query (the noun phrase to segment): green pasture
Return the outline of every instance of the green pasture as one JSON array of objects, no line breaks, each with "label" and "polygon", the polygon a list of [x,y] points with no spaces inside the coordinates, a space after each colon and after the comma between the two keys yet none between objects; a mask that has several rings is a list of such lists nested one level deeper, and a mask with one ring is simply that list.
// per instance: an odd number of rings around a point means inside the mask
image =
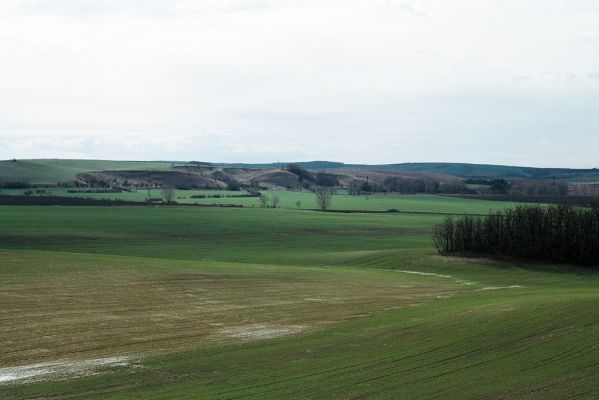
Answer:
[{"label": "green pasture", "polygon": [[[495,201],[480,201],[469,199],[463,199],[431,195],[402,195],[392,194],[360,195],[334,194],[332,198],[331,209],[338,210],[379,211],[397,210],[404,212],[458,213],[472,213],[485,214],[492,210],[501,209],[515,205],[514,203]],[[179,204],[220,205],[239,205],[252,208],[260,207],[261,203],[258,197],[234,197],[248,192],[242,191],[212,190],[174,190],[174,200]],[[78,197],[98,199],[136,201],[141,202],[148,198],[148,190],[139,190],[130,192],[108,193],[92,193],[84,192],[68,193],[74,189],[56,188],[43,188],[44,192],[36,193],[36,189],[3,189],[1,193],[7,195],[22,195],[28,191],[33,191],[32,195],[43,196],[55,196]],[[307,191],[269,190],[261,192],[269,198],[267,205],[272,207],[272,201],[275,197],[279,199],[278,207],[288,209],[317,209],[314,193]],[[152,198],[161,199],[163,195],[161,189],[153,189],[149,191]],[[217,196],[223,197],[192,198],[194,195]]]},{"label": "green pasture", "polygon": [[[393,194],[357,195],[338,194],[332,196],[331,209],[343,210],[385,211],[394,209],[399,211],[412,212],[467,213],[487,213],[491,210],[509,207],[514,203],[491,201],[479,201],[431,195],[403,195]],[[281,191],[265,191],[264,193],[271,199],[275,196],[279,197],[282,208],[297,208],[297,201],[300,201],[300,208],[316,209],[317,207],[314,194],[309,192]]]},{"label": "green pasture", "polygon": [[[233,209],[155,206],[143,207],[4,207],[0,207],[0,399],[539,399],[590,399],[599,397],[599,274],[589,269],[516,262],[435,256],[430,237],[432,227],[444,217],[435,215],[325,213],[291,209]],[[8,367],[126,355],[134,358],[130,363],[52,379],[5,384],[1,380]],[[390,197],[375,207],[391,208],[386,201],[403,204],[405,211],[452,212],[481,212],[493,203],[428,196]],[[361,209],[351,201],[373,202],[373,198],[356,200],[347,196],[347,207]],[[291,203],[298,194],[284,192],[280,200]],[[338,195],[333,208],[346,206]]]}]

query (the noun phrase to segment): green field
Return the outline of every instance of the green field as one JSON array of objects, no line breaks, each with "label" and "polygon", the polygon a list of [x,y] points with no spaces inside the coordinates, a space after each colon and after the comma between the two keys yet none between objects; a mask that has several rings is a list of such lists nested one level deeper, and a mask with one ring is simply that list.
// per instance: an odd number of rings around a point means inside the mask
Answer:
[{"label": "green field", "polygon": [[125,161],[61,159],[37,159],[35,160],[18,160],[15,162],[10,160],[0,161],[0,181],[11,182],[19,182],[23,181],[32,184],[54,184],[73,181],[77,174],[87,172],[107,170],[165,170],[171,168],[171,163],[167,162]]},{"label": "green field", "polygon": [[[0,207],[0,320],[0,399],[521,399],[599,398],[599,274],[580,268],[441,257],[434,255],[429,232],[443,217],[435,215],[321,213],[289,209],[232,209],[180,207]],[[337,196],[333,207],[359,208],[368,201],[376,208],[437,212],[482,212],[493,203],[421,196],[359,199]],[[17,368],[34,364],[50,370],[48,377],[11,382]],[[108,357],[128,357],[92,368],[86,363]]]},{"label": "green field", "polygon": [[[472,213],[485,214],[492,210],[496,210],[515,205],[515,203],[495,201],[481,201],[430,195],[357,195],[337,194],[332,197],[331,209],[338,210],[386,211],[394,209],[403,212],[456,213]],[[196,204],[203,205],[226,204],[241,205],[245,207],[260,207],[260,200],[256,197],[231,197],[246,193],[245,191],[207,190],[175,190],[174,199],[178,204]],[[84,192],[68,193],[70,189],[58,188],[47,188],[44,193],[32,193],[38,196],[54,196],[81,197],[95,199],[120,200],[144,202],[148,195],[148,190],[140,190],[131,192],[105,193],[88,193]],[[279,207],[287,209],[317,209],[315,194],[306,191],[268,190],[262,192],[270,199],[269,205],[274,197],[278,197],[280,201]],[[3,189],[1,193],[7,195],[21,195],[32,189]],[[150,192],[152,198],[162,199],[162,190],[153,188]],[[219,195],[224,197],[191,198],[195,195],[204,195],[208,196]]]}]

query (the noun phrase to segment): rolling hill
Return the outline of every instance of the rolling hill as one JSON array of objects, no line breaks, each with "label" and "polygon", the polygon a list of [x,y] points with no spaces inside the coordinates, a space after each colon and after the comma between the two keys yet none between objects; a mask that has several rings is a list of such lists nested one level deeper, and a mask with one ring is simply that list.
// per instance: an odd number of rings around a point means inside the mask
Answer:
[{"label": "rolling hill", "polygon": [[[367,170],[390,171],[407,171],[438,174],[464,178],[489,179],[497,179],[502,178],[508,180],[551,180],[555,179],[573,182],[592,182],[599,181],[599,169],[542,168],[485,164],[453,163],[406,163],[373,165],[363,164],[346,164],[338,162],[320,161],[294,163],[308,170]],[[271,168],[286,164],[284,163],[273,163],[271,164],[218,164],[222,166],[254,168]]]},{"label": "rolling hill", "polygon": [[[521,180],[559,180],[571,182],[599,182],[599,169],[540,168],[498,165],[455,163],[406,163],[373,165],[363,164],[347,164],[339,162],[320,161],[294,163],[305,169],[312,171],[324,171],[344,175],[353,175],[371,171],[376,171],[411,176],[457,177],[462,178]],[[26,182],[34,184],[53,184],[74,181],[78,174],[108,171],[165,171],[185,168],[242,170],[278,170],[291,163],[258,163],[254,164],[163,161],[130,161],[51,159],[34,159],[30,160],[12,160],[0,161],[0,182]]]}]

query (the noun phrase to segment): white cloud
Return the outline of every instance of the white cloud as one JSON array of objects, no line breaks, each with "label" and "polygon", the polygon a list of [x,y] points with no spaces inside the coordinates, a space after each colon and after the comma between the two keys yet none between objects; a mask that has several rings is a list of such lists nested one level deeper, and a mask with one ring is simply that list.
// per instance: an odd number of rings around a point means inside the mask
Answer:
[{"label": "white cloud", "polygon": [[[195,159],[242,161],[324,158],[357,162],[446,161],[511,162],[519,164],[594,166],[593,152],[597,147],[599,80],[593,78],[599,69],[599,5],[592,1],[493,0],[487,1],[303,0],[103,0],[6,0],[0,3],[0,140],[11,151],[0,147],[0,157],[78,156],[110,158]],[[539,158],[538,138],[550,140],[554,147],[543,147],[546,157]],[[552,151],[563,145],[569,152]]]}]

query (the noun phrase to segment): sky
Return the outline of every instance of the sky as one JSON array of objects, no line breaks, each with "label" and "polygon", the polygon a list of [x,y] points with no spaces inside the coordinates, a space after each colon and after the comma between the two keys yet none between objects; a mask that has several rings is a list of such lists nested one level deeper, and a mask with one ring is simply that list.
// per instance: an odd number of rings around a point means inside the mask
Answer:
[{"label": "sky", "polygon": [[459,162],[584,168],[599,167],[599,1],[593,0],[77,0],[0,0],[0,158],[88,158],[141,160],[190,160],[220,162],[258,162],[330,160],[352,163]]}]

